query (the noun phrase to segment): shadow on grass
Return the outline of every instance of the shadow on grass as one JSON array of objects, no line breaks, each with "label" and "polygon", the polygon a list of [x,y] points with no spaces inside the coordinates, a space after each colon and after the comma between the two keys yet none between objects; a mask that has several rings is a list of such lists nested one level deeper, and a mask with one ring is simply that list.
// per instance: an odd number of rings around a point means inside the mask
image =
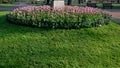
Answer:
[{"label": "shadow on grass", "polygon": [[10,23],[6,20],[6,15],[1,15],[0,18],[1,19],[0,22],[0,37],[7,36],[9,34],[10,34],[14,33],[12,34],[17,33],[21,33],[34,32],[38,32],[42,33],[43,32],[47,32],[51,30],[52,29],[45,29],[32,27],[24,26],[22,26]]},{"label": "shadow on grass", "polygon": [[[104,34],[108,35],[106,31],[106,33],[100,33],[99,31],[99,27],[98,30],[96,30],[89,28],[78,29],[74,30],[74,29],[70,31],[71,30],[61,29],[50,29],[36,28],[26,26],[22,26],[9,23],[6,19],[6,15],[4,14],[0,16],[1,21],[0,22],[0,37],[6,37],[7,36],[8,37],[15,34],[15,35],[20,34],[30,33],[34,34],[32,33],[45,34],[47,36],[53,35],[54,34],[59,35],[63,33],[68,33],[68,35],[77,34],[78,37],[80,35],[82,38],[84,36],[85,39],[87,35],[88,36],[92,38],[98,37],[96,38],[103,36]],[[100,28],[102,28],[101,26]],[[103,28],[104,30],[104,27]],[[53,32],[55,33],[52,33]]]}]

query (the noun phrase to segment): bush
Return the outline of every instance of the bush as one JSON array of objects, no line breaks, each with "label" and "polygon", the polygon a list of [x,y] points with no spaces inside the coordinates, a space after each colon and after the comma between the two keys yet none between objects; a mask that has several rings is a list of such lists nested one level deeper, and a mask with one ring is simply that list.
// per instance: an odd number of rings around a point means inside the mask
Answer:
[{"label": "bush", "polygon": [[89,27],[97,27],[108,23],[110,19],[110,15],[107,14],[106,11],[104,11],[100,9],[96,8],[86,7],[70,6],[66,6],[63,8],[53,8],[49,6],[29,6],[27,7],[21,7],[14,10],[7,15],[7,17],[8,21],[12,22],[12,23],[24,25],[39,27],[44,28],[68,28],[66,29],[70,28],[74,28]]}]

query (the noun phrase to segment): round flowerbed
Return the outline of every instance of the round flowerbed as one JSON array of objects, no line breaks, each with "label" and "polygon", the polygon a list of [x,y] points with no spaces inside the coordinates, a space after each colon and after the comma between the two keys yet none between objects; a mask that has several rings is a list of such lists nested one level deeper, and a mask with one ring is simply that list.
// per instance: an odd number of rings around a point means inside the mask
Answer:
[{"label": "round flowerbed", "polygon": [[7,16],[8,21],[10,21],[12,23],[23,25],[32,26],[44,28],[68,28],[66,29],[70,28],[74,28],[91,27],[97,27],[105,24],[109,24],[108,23],[110,19],[110,15],[109,15],[104,11],[100,9],[96,8],[86,7],[70,6],[66,6],[63,8],[53,8],[49,6],[26,6],[28,7],[24,7],[18,8],[9,13]]}]

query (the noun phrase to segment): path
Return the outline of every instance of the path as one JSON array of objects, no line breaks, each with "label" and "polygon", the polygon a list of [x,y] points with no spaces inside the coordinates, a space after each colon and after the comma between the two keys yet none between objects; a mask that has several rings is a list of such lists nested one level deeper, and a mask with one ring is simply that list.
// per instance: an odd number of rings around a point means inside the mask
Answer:
[{"label": "path", "polygon": [[113,19],[119,24],[120,24],[120,9],[104,9],[110,12],[108,13],[111,14]]},{"label": "path", "polygon": [[20,7],[18,6],[0,6],[0,11],[12,11],[14,9]]},{"label": "path", "polygon": [[0,6],[0,11],[11,11],[16,8],[23,6],[28,6],[28,4],[24,2],[17,2],[14,4],[20,4],[17,6]]}]

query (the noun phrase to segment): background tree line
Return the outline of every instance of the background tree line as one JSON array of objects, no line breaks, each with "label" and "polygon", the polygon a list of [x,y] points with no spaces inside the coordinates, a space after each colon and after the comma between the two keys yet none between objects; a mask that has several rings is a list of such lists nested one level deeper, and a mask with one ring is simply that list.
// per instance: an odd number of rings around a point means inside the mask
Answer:
[{"label": "background tree line", "polygon": [[[30,2],[33,4],[37,4],[38,3],[37,0],[0,0],[0,3],[10,3],[19,2],[23,1]],[[49,3],[53,0],[45,0],[45,4],[48,4],[46,5],[51,4]],[[72,0],[68,0],[67,4],[69,5],[72,4]]]},{"label": "background tree line", "polygon": [[[39,3],[38,1],[44,1],[46,5],[47,4],[47,5],[50,4],[51,1],[53,0],[0,0],[0,3],[14,3],[14,2],[21,2],[21,1],[25,1],[25,2],[31,2],[32,4],[36,4]],[[65,0],[65,2],[67,2],[67,5],[71,5],[73,1],[75,1],[75,0]],[[77,0],[78,1],[78,4],[83,3],[83,0]],[[116,1],[117,3],[120,3],[120,0],[113,0]],[[95,0],[95,1],[101,1],[101,0]],[[108,1],[108,0],[105,1]],[[89,1],[89,0],[88,0]],[[91,1],[91,0],[90,1]],[[112,1],[112,0],[111,0]]]}]

